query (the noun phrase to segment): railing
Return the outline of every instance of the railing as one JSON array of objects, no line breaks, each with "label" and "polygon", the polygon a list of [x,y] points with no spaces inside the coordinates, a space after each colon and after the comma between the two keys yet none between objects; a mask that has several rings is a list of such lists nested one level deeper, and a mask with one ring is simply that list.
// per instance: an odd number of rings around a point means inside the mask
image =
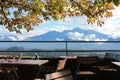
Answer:
[{"label": "railing", "polygon": [[64,52],[64,55],[72,55],[73,52],[75,56],[76,54],[74,53],[77,53],[78,56],[81,52],[82,54],[87,53],[99,53],[97,52],[103,53],[110,52],[115,53],[119,53],[120,51],[120,41],[0,41],[0,52],[1,54],[6,53],[16,53],[25,52],[23,53],[31,52],[31,54],[35,52],[43,52],[45,55],[45,52],[50,53],[55,52],[57,53],[62,52],[60,53]]}]

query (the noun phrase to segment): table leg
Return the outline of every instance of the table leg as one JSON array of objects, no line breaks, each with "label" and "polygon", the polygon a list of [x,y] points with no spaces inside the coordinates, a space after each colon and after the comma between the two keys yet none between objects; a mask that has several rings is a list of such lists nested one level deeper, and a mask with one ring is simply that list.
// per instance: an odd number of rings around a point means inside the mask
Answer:
[{"label": "table leg", "polygon": [[4,71],[5,75],[4,80],[19,80],[19,77],[16,71],[16,69],[13,65],[13,67],[4,67]]}]

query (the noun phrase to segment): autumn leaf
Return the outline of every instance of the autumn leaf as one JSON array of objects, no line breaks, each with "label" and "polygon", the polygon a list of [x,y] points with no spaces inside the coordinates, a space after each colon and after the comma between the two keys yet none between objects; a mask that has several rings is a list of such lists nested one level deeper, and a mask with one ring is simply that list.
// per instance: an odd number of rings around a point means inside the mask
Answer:
[{"label": "autumn leaf", "polygon": [[[102,18],[108,18],[113,16],[112,11],[114,8],[114,6],[118,6],[120,4],[120,0],[0,0],[0,25],[2,25],[7,29],[10,31],[18,33],[21,33],[21,29],[25,28],[27,32],[33,30],[34,26],[37,26],[45,20],[50,20],[52,19],[56,21],[59,20],[65,20],[66,16],[74,17],[75,16],[83,16],[83,15],[87,17],[88,19],[88,24],[92,24],[96,23],[98,26],[102,26],[104,23],[104,22],[99,20]],[[9,11],[12,9],[13,9],[13,12]],[[7,17],[10,16],[13,15],[13,17]]]},{"label": "autumn leaf", "polygon": [[114,8],[114,6],[112,2],[108,3],[107,2],[106,8],[109,10],[113,10]]},{"label": "autumn leaf", "polygon": [[113,15],[113,13],[111,12],[106,12],[105,15],[106,18],[112,17]]},{"label": "autumn leaf", "polygon": [[100,27],[105,23],[102,21],[98,20],[97,22],[97,26],[101,26]]}]

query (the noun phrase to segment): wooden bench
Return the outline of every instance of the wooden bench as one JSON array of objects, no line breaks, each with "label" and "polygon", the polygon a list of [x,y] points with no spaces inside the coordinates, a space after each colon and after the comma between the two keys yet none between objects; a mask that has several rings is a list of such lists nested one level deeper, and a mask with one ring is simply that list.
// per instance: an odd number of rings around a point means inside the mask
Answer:
[{"label": "wooden bench", "polygon": [[97,62],[98,58],[98,56],[78,56],[77,58],[77,62],[80,64],[93,64]]},{"label": "wooden bench", "polygon": [[51,80],[55,79],[56,80],[57,79],[58,80],[58,78],[61,78],[67,76],[71,74],[69,70],[63,70],[65,71],[60,71],[49,74],[46,75],[46,80]]},{"label": "wooden bench", "polygon": [[[67,59],[63,59],[65,60],[59,60],[58,66],[57,67],[56,72],[50,73],[45,75],[45,79],[48,80],[72,80],[74,78],[70,77],[72,76],[70,71],[71,70],[64,70],[64,69]],[[69,77],[70,74],[71,76]]]},{"label": "wooden bench", "polygon": [[72,75],[68,75],[70,76],[67,76],[55,79],[53,80],[73,80],[73,76]]},{"label": "wooden bench", "polygon": [[83,79],[84,78],[87,80],[88,78],[92,78],[96,79],[96,73],[92,72],[94,71],[88,70],[87,71],[88,67],[85,67],[85,70],[80,70],[81,64],[86,65],[91,64],[95,64],[97,62],[98,58],[98,56],[78,56],[77,59],[78,67],[77,65],[76,75],[79,80],[80,75]]}]

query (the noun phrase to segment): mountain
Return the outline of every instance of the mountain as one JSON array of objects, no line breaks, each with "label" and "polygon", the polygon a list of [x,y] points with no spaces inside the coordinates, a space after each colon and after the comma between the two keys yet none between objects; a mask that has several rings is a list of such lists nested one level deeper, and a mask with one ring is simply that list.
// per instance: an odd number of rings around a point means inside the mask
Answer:
[{"label": "mountain", "polygon": [[[85,41],[97,41],[95,40],[100,41],[102,40],[103,41],[111,40],[110,41],[114,40],[112,41],[117,40],[115,41],[119,40],[120,40],[120,39],[113,39],[107,35],[103,34],[93,30],[86,30],[79,28],[75,28],[71,30],[65,30],[61,32],[57,31],[50,31],[44,34],[40,35],[39,34],[31,37],[27,37],[24,39],[22,40],[25,41],[44,41],[53,40],[53,41],[57,40],[62,41],[66,41],[67,39],[67,41],[71,40],[76,41],[74,40]],[[14,41],[18,40],[19,41],[20,40],[18,35],[11,34],[7,35],[9,34],[5,35],[0,35],[0,41]]]},{"label": "mountain", "polygon": [[11,46],[13,47],[9,47],[6,51],[23,51],[25,49],[23,47],[19,46]]},{"label": "mountain", "polygon": [[27,38],[26,40],[56,40],[58,37],[58,39],[62,39],[69,40],[69,39],[66,34],[62,32],[63,33],[55,31],[50,31],[52,32],[49,32],[43,35],[39,35]]},{"label": "mountain", "polygon": [[5,50],[7,48],[1,47],[0,46],[0,51],[3,50]]},{"label": "mountain", "polygon": [[[75,34],[77,31],[76,37],[78,34],[78,36],[82,34],[83,34],[82,38],[80,39],[83,40],[88,36],[93,34],[94,36],[95,34],[95,38],[102,39],[107,39],[111,38],[109,37],[108,36],[92,30],[84,30],[79,28],[75,28],[72,30],[66,30],[62,32],[52,31],[49,32],[42,35],[39,35],[31,37],[26,38],[25,40],[29,41],[30,40],[36,41],[37,40],[74,40],[72,39],[71,39],[69,33]],[[75,37],[74,34],[73,37]],[[92,41],[94,41],[93,39]]]},{"label": "mountain", "polygon": [[0,35],[0,41],[10,41],[19,40],[19,38],[17,36],[13,35]]},{"label": "mountain", "polygon": [[111,38],[107,40],[112,41],[120,41],[120,38],[114,38],[116,39]]}]

